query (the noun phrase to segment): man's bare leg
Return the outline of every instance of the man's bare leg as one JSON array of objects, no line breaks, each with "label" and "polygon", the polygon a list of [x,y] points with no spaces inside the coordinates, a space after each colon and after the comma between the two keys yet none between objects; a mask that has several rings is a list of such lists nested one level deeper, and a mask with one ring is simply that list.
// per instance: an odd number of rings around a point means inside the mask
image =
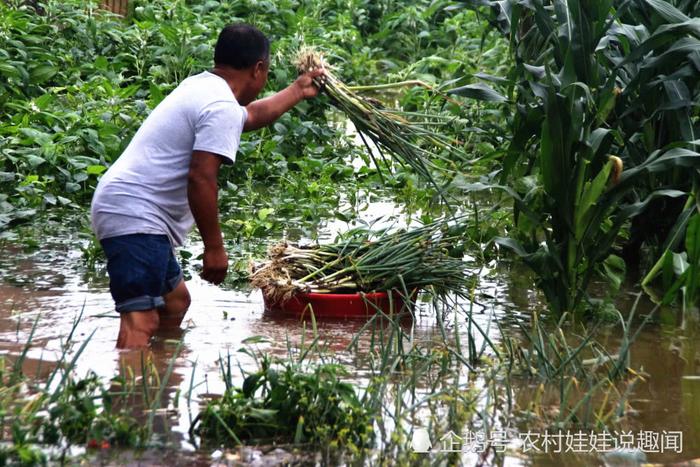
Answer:
[{"label": "man's bare leg", "polygon": [[184,280],[181,280],[179,284],[173,290],[163,297],[165,302],[164,308],[158,311],[160,320],[159,323],[159,329],[164,330],[179,328],[189,307],[191,302],[191,298]]},{"label": "man's bare leg", "polygon": [[143,348],[147,347],[150,339],[154,332],[158,329],[160,322],[159,312],[155,309],[140,311],[133,311],[120,314],[120,328],[116,347],[119,349],[128,349]]},{"label": "man's bare leg", "polygon": [[163,309],[153,309],[141,311],[133,311],[120,314],[120,328],[117,343],[117,349],[131,349],[147,347],[152,336],[159,329],[178,329],[191,302],[190,295],[183,280],[169,293],[163,297],[165,302]]}]

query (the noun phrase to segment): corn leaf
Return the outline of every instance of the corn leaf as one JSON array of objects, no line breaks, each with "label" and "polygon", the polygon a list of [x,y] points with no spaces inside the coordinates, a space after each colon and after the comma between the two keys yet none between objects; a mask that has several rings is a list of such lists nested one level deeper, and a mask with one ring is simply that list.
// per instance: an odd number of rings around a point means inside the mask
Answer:
[{"label": "corn leaf", "polygon": [[587,221],[589,211],[599,199],[606,187],[610,174],[613,165],[612,161],[607,162],[593,180],[586,182],[581,196],[580,201],[575,213],[575,226],[576,238],[580,240],[587,226]]},{"label": "corn leaf", "polygon": [[482,83],[473,84],[462,86],[448,91],[447,94],[458,95],[470,98],[490,102],[503,102],[507,101],[507,98],[490,87]]},{"label": "corn leaf", "polygon": [[659,14],[662,18],[671,23],[680,23],[685,22],[690,20],[690,18],[667,1],[661,0],[645,0],[647,4],[648,4],[653,8],[655,12]]}]

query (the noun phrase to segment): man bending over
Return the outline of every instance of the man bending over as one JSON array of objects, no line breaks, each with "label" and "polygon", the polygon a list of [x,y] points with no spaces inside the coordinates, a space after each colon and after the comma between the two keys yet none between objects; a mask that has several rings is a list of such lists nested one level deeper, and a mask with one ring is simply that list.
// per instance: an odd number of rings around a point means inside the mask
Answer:
[{"label": "man bending over", "polygon": [[179,327],[190,304],[190,297],[172,248],[181,245],[195,222],[204,243],[202,278],[215,284],[221,283],[226,276],[228,263],[218,219],[217,195],[218,189],[217,177],[220,165],[234,162],[242,131],[254,130],[270,124],[301,101],[318,95],[313,79],[322,75],[322,69],[306,73],[285,89],[267,98],[255,100],[267,81],[269,65],[269,41],[260,31],[247,24],[228,25],[221,31],[215,49],[213,69],[186,79],[155,108],[141,126],[124,152],[100,180],[92,201],[91,213],[93,229],[106,254],[111,293],[120,316],[120,327],[116,348],[135,348],[147,346],[152,335],[159,329]]}]

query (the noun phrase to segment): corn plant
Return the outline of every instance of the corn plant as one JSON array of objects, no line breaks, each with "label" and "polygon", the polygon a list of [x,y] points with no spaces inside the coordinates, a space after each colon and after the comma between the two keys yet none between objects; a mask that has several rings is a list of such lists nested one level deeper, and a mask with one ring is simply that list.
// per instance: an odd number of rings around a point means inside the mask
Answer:
[{"label": "corn plant", "polygon": [[[537,273],[538,283],[555,311],[578,311],[587,297],[587,287],[598,270],[619,283],[625,264],[614,252],[621,230],[650,206],[664,206],[670,202],[683,204],[692,188],[700,155],[692,149],[699,86],[690,69],[697,53],[698,23],[661,0],[631,2],[617,5],[615,1],[571,0],[480,2],[469,7],[490,6],[490,22],[509,37],[514,63],[506,85],[517,110],[510,122],[512,138],[503,155],[500,181],[516,200],[515,229],[510,238],[497,238],[496,242],[515,251]],[[654,19],[652,31],[642,24],[626,24],[621,19],[634,17],[630,3]],[[665,210],[672,226],[678,215],[678,210]],[[681,130],[671,130],[682,121]],[[495,187],[481,184],[478,189]]]},{"label": "corn plant", "polygon": [[[700,216],[696,212],[689,221],[685,235],[685,251],[675,252],[669,249],[665,250],[660,259],[643,280],[642,284],[651,296],[666,304],[672,303],[680,292],[683,308],[691,307],[697,302],[700,289]],[[657,297],[654,289],[647,286],[659,276],[664,293],[662,297]]]},{"label": "corn plant", "polygon": [[[697,106],[699,90],[698,70],[698,25],[697,18],[698,8],[695,2],[646,0],[620,5],[618,12],[622,23],[613,29],[618,46],[608,50],[605,54],[610,66],[616,66],[619,92],[610,123],[617,127],[624,136],[625,143],[623,148],[626,164],[635,166],[640,164],[651,151],[672,145],[690,142],[697,140]],[[642,259],[642,247],[646,245],[654,257],[662,257],[663,251],[682,247],[683,234],[694,209],[692,197],[671,199],[660,198],[650,204],[644,215],[636,217],[631,224],[630,239],[624,247],[625,258],[636,263]],[[671,187],[694,193],[697,189],[697,177],[694,172],[678,169],[648,174],[636,182],[635,192],[641,197],[660,187]]]}]

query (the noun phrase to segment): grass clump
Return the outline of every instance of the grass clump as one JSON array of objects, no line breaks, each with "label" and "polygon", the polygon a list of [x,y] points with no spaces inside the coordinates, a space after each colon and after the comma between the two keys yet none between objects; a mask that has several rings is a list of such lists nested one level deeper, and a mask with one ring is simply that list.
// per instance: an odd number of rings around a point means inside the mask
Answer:
[{"label": "grass clump", "polygon": [[[647,315],[635,330],[633,324],[640,294],[628,318],[618,317],[622,332],[620,341],[615,343],[600,341],[601,322],[582,328],[582,334],[573,333],[574,328],[562,328],[566,318],[562,316],[556,326],[546,325],[535,313],[529,326],[521,324],[522,342],[518,343],[518,338],[506,336],[504,340],[508,369],[506,376],[507,386],[511,385],[510,377],[522,378],[536,384],[536,389],[519,388],[516,395],[521,412],[529,422],[528,426],[539,425],[544,429],[563,430],[579,427],[586,429],[608,430],[619,424],[630,411],[629,399],[637,383],[644,380],[643,372],[631,368],[631,346],[641,330],[650,320],[651,314]],[[618,348],[616,354],[608,351],[613,345]]]},{"label": "grass clump", "polygon": [[[58,454],[57,449],[66,452],[73,446],[102,449],[114,447],[138,447],[144,445],[148,437],[148,432],[129,412],[119,405],[120,394],[111,392],[93,372],[82,378],[68,376],[54,390],[42,389],[24,378],[16,379],[16,373],[0,371],[0,381],[4,386],[0,394],[0,465],[44,465]],[[12,379],[19,381],[13,385],[8,384]],[[4,366],[4,360],[0,359],[0,366]]]},{"label": "grass clump", "polygon": [[74,455],[73,448],[104,449],[115,447],[137,448],[145,446],[150,440],[152,433],[151,425],[144,426],[134,415],[132,406],[127,400],[136,393],[135,385],[121,377],[112,378],[108,385],[92,371],[84,376],[76,376],[75,365],[95,332],[91,333],[69,359],[68,354],[73,350],[73,336],[82,317],[82,312],[74,319],[73,326],[62,345],[60,358],[55,362],[39,362],[39,369],[44,363],[52,369],[45,382],[38,381],[39,372],[34,377],[25,373],[28,351],[34,344],[34,336],[39,320],[39,315],[35,320],[22,351],[16,358],[0,357],[0,465],[45,465],[57,459],[64,461]]},{"label": "grass clump", "polygon": [[373,442],[373,418],[357,396],[351,384],[342,381],[340,377],[347,376],[344,366],[329,363],[319,364],[310,370],[293,361],[277,362],[266,354],[259,361],[259,370],[247,376],[240,387],[229,387],[221,398],[209,403],[193,422],[191,432],[200,436],[203,444],[210,446],[228,446],[254,442],[305,444],[318,447],[357,449],[371,446]]}]

